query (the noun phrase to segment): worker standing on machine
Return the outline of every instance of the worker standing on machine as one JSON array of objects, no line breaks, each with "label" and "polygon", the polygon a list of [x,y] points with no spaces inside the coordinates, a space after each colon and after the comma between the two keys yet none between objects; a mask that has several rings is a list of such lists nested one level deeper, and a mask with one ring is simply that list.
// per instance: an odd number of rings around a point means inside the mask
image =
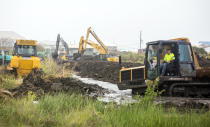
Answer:
[{"label": "worker standing on machine", "polygon": [[166,68],[168,64],[175,60],[175,57],[173,53],[172,54],[170,49],[167,49],[167,52],[164,57],[164,61],[161,65],[160,68],[161,72],[161,76],[164,76],[166,71]]}]

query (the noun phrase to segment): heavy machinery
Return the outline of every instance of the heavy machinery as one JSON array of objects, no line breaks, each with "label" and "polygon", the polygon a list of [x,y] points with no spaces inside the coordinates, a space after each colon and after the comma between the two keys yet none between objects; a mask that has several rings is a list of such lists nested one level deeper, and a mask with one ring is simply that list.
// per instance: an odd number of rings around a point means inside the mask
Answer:
[{"label": "heavy machinery", "polygon": [[29,74],[33,69],[40,69],[40,59],[41,58],[37,57],[37,52],[36,48],[37,44],[37,41],[33,40],[16,40],[16,43],[14,44],[13,55],[11,59],[10,67],[12,68],[14,72],[16,72],[18,76],[25,76]]},{"label": "heavy machinery", "polygon": [[[61,63],[66,62],[70,59],[69,49],[68,45],[60,35],[59,33],[57,36],[56,44],[56,48],[52,55],[52,56],[54,60],[58,60],[58,62],[63,62]],[[60,43],[61,41],[63,46],[64,46],[65,50],[64,52],[59,54],[58,51]]]},{"label": "heavy machinery", "polygon": [[2,65],[7,64],[9,64],[11,60],[11,57],[13,56],[9,55],[9,51],[7,50],[0,50],[0,65],[4,64]]},{"label": "heavy machinery", "polygon": [[[87,31],[86,38],[84,41],[84,36],[83,36],[80,38],[79,47],[78,53],[74,54],[74,58],[76,59],[84,55],[84,53],[86,50],[87,45],[88,45],[92,47],[98,51],[99,51],[99,59],[107,61],[118,62],[119,60],[119,59],[116,55],[110,54],[107,46],[105,45],[104,44],[99,38],[94,31],[91,30],[91,27],[89,27]],[[96,39],[99,44],[96,43],[90,40],[89,41],[89,36],[90,34]]]},{"label": "heavy machinery", "polygon": [[[157,90],[165,90],[164,94],[171,96],[196,96],[200,97],[202,96],[209,97],[210,93],[210,68],[205,68],[200,66],[198,61],[196,55],[193,50],[190,42],[188,38],[175,38],[177,39],[166,40],[162,40],[150,42],[147,43],[146,51],[145,55],[144,66],[137,67],[133,68],[121,68],[119,75],[119,81],[118,88],[121,90],[128,89],[132,89],[132,92],[142,94],[144,93],[147,86],[145,82],[148,80],[154,80],[159,78]],[[164,76],[160,76],[161,72],[160,66],[163,62],[164,56],[167,49],[171,49],[171,51],[175,56],[175,61],[167,65],[166,73]]]}]

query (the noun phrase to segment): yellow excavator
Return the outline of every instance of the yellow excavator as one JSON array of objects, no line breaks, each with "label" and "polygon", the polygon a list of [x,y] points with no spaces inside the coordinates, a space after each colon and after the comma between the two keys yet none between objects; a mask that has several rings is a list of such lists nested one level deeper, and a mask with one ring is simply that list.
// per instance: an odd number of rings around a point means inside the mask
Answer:
[{"label": "yellow excavator", "polygon": [[[78,53],[76,54],[74,54],[74,58],[77,58],[82,56],[86,50],[87,46],[88,45],[92,47],[98,51],[99,51],[100,54],[99,55],[100,59],[107,61],[118,62],[119,60],[119,58],[115,55],[109,53],[108,48],[108,47],[104,45],[104,44],[95,33],[95,32],[91,30],[91,27],[89,27],[87,31],[86,38],[84,41],[84,37],[83,35],[80,39]],[[99,44],[96,43],[90,40],[89,41],[89,36],[90,34],[96,39]]]},{"label": "yellow excavator", "polygon": [[[157,89],[160,91],[164,90],[165,92],[163,94],[171,96],[199,97],[210,97],[210,67],[201,67],[195,54],[193,50],[189,38],[175,38],[177,39],[165,40],[160,40],[147,43],[144,63],[146,64],[143,66],[132,68],[123,68],[120,70],[118,87],[120,90],[131,89],[134,94],[138,93],[142,95],[147,87],[146,81],[151,80],[155,80],[159,78]],[[169,48],[175,56],[175,60],[167,65],[165,74],[161,76],[161,69],[160,65],[164,62],[164,56]]]},{"label": "yellow excavator", "polygon": [[26,76],[34,69],[40,69],[40,59],[41,58],[37,57],[37,49],[36,51],[37,41],[35,40],[16,40],[16,43],[14,44],[13,55],[11,59],[10,68],[19,76]]}]

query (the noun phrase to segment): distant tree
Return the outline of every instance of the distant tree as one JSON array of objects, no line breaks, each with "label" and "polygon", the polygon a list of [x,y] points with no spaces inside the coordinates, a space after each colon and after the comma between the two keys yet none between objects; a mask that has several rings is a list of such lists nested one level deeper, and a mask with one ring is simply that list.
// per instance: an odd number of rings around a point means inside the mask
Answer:
[{"label": "distant tree", "polygon": [[0,49],[9,50],[10,52],[13,48],[14,44],[14,40],[10,38],[0,38]]},{"label": "distant tree", "polygon": [[193,46],[193,49],[196,54],[201,55],[207,55],[208,54],[205,50],[204,48],[200,48],[195,46]]},{"label": "distant tree", "polygon": [[37,51],[40,52],[44,52],[45,50],[46,49],[42,46],[44,45],[38,44],[37,47]]},{"label": "distant tree", "polygon": [[130,52],[125,52],[121,53],[122,61],[125,62],[141,63],[145,62],[144,61],[144,53],[139,53],[141,54],[133,52],[128,51]]}]

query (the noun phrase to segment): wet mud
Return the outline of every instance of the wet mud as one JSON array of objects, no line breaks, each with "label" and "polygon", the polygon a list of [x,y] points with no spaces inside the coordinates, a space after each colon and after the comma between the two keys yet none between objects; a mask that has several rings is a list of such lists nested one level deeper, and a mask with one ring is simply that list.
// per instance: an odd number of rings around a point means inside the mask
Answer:
[{"label": "wet mud", "polygon": [[24,78],[23,82],[19,87],[14,89],[11,89],[8,91],[12,92],[14,97],[17,97],[27,95],[29,91],[31,91],[35,93],[38,97],[44,95],[42,94],[58,92],[62,91],[65,92],[72,91],[80,93],[84,95],[88,95],[90,96],[97,97],[103,95],[103,94],[108,92],[109,91],[97,85],[93,84],[90,85],[90,84],[83,83],[83,82],[73,78],[69,77],[63,78],[64,77],[59,78],[55,77],[47,77],[43,71],[39,70],[34,70],[25,78]]},{"label": "wet mud", "polygon": [[159,97],[161,98],[156,98],[155,101],[156,104],[159,105],[163,106],[166,109],[172,108],[173,107],[179,110],[180,111],[184,111],[184,112],[190,109],[194,109],[193,110],[198,112],[205,111],[209,111],[210,109],[210,99],[204,98],[193,98],[177,97]]},{"label": "wet mud", "polygon": [[82,76],[80,77],[92,78],[97,80],[102,81],[113,83],[118,83],[119,79],[119,72],[122,67],[127,67],[125,68],[132,67],[137,67],[142,65],[143,64],[135,63],[122,63],[121,65],[118,63],[113,62],[97,61],[79,61],[77,62],[72,62],[68,65],[66,67],[67,69],[71,69],[76,72],[78,72],[78,75]]}]

